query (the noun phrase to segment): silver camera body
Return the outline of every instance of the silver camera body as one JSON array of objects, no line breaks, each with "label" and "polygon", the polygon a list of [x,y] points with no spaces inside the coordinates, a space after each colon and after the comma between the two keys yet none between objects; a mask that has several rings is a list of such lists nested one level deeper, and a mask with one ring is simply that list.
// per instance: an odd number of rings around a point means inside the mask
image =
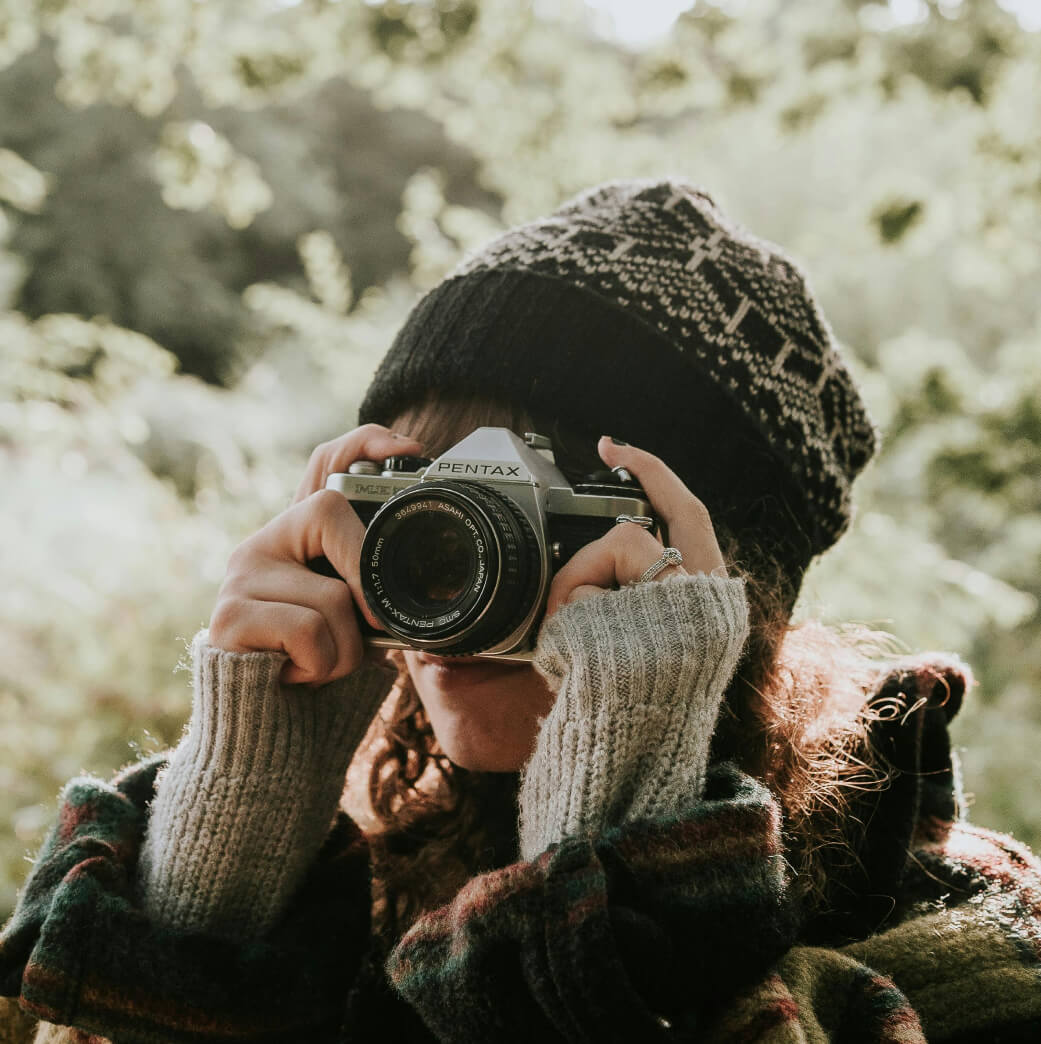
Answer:
[{"label": "silver camera body", "polygon": [[581,547],[610,530],[619,515],[654,517],[644,492],[623,469],[591,475],[587,481],[572,485],[557,467],[549,438],[529,432],[522,438],[506,428],[483,427],[475,431],[434,460],[407,458],[354,462],[347,473],[330,474],[325,486],[346,496],[367,528],[361,551],[361,585],[366,601],[384,630],[377,632],[361,621],[367,643],[378,647],[420,649],[440,655],[480,655],[518,661],[530,660],[553,574]]}]

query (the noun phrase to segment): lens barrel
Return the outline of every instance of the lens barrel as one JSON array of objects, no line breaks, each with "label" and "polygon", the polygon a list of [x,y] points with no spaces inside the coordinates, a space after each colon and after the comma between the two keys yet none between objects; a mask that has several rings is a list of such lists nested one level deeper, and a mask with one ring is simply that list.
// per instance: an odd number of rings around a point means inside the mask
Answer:
[{"label": "lens barrel", "polygon": [[539,548],[532,526],[520,508],[499,492],[472,482],[428,482],[406,489],[383,504],[367,528],[361,552],[361,584],[366,601],[388,633],[411,645],[435,649],[441,655],[471,655],[501,643],[518,627],[530,611],[538,594],[542,569]]}]

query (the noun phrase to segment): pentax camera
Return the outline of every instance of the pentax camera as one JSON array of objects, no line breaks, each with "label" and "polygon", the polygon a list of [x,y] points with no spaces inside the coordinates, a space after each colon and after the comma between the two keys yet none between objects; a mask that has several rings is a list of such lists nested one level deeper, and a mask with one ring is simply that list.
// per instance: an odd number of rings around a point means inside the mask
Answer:
[{"label": "pentax camera", "polygon": [[619,515],[642,516],[653,526],[652,508],[643,491],[624,469],[597,472],[572,486],[555,462],[550,439],[530,432],[522,438],[506,428],[480,427],[438,458],[392,457],[381,462],[356,461],[346,473],[330,474],[325,485],[347,497],[366,528],[361,553],[361,586],[367,603],[384,630],[376,631],[360,620],[367,643],[381,647],[422,649],[441,656],[478,654],[512,660],[530,660],[553,574],[581,547],[610,530]]}]

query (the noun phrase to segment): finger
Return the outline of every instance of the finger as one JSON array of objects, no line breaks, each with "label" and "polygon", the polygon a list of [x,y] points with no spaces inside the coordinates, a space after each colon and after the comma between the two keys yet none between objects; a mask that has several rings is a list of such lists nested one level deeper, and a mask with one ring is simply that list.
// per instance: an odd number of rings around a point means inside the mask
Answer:
[{"label": "finger", "polygon": [[[333,618],[327,615],[318,614],[321,618],[325,633],[329,634],[335,647],[335,660],[331,669],[326,667],[328,653],[323,638],[323,658],[316,663],[310,662],[316,647],[306,644],[306,637],[298,637],[298,632],[290,631],[284,646],[291,662],[282,668],[281,680],[288,684],[322,684],[349,675],[361,664],[365,651],[362,637],[356,625],[348,629],[337,625]],[[323,633],[322,627],[315,622],[314,626],[319,634]],[[280,608],[309,610],[294,606]],[[314,618],[309,616],[308,623]]]},{"label": "finger", "polygon": [[687,571],[709,574],[719,570],[726,576],[725,565],[707,507],[660,458],[636,447],[618,443],[603,435],[598,444],[599,455],[609,467],[625,466],[640,483],[655,510],[667,525],[670,543],[682,553]]},{"label": "finger", "polygon": [[341,580],[320,575],[294,562],[274,562],[267,569],[253,571],[232,585],[229,594],[242,600],[245,604],[266,603],[293,605],[318,612],[323,618],[335,646],[335,662],[329,673],[330,677],[341,677],[351,672],[358,664],[363,653],[363,640],[359,627],[355,604],[349,586]]},{"label": "finger", "polygon": [[607,589],[591,585],[580,585],[571,590],[566,600],[568,604],[584,599],[605,593]]},{"label": "finger", "polygon": [[[662,546],[650,533],[638,526],[619,523],[602,537],[580,548],[553,578],[547,601],[546,615],[550,616],[563,604],[573,599],[574,592],[580,588],[590,586],[603,590],[638,580],[649,567],[661,557]],[[675,571],[686,572],[680,567],[673,567]]]},{"label": "finger", "polygon": [[361,585],[360,554],[365,528],[345,496],[335,491],[322,489],[277,516],[246,543],[254,550],[265,552],[271,557],[304,565],[312,559],[322,556],[326,557],[346,583],[356,608],[372,626],[382,629],[365,601]]},{"label": "finger", "polygon": [[336,644],[323,616],[315,610],[291,604],[256,601],[236,602],[230,599],[218,606],[211,624],[211,636],[217,631],[216,646],[231,652],[281,650],[289,656],[289,661],[283,668],[280,679],[287,683],[320,683],[334,678],[338,662]]},{"label": "finger", "polygon": [[417,440],[375,424],[368,424],[355,429],[335,439],[320,445],[313,451],[293,499],[294,504],[303,500],[315,492],[324,488],[328,476],[334,473],[347,471],[350,465],[359,460],[372,460],[377,462],[394,455],[420,455],[424,446]]}]

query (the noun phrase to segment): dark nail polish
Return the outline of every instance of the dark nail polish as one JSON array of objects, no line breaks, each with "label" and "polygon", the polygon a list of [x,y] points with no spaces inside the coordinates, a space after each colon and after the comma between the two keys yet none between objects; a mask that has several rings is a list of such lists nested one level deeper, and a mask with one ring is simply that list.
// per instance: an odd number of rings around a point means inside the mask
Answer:
[{"label": "dark nail polish", "polygon": [[619,446],[628,446],[628,443],[612,436],[610,437],[612,444]]}]

